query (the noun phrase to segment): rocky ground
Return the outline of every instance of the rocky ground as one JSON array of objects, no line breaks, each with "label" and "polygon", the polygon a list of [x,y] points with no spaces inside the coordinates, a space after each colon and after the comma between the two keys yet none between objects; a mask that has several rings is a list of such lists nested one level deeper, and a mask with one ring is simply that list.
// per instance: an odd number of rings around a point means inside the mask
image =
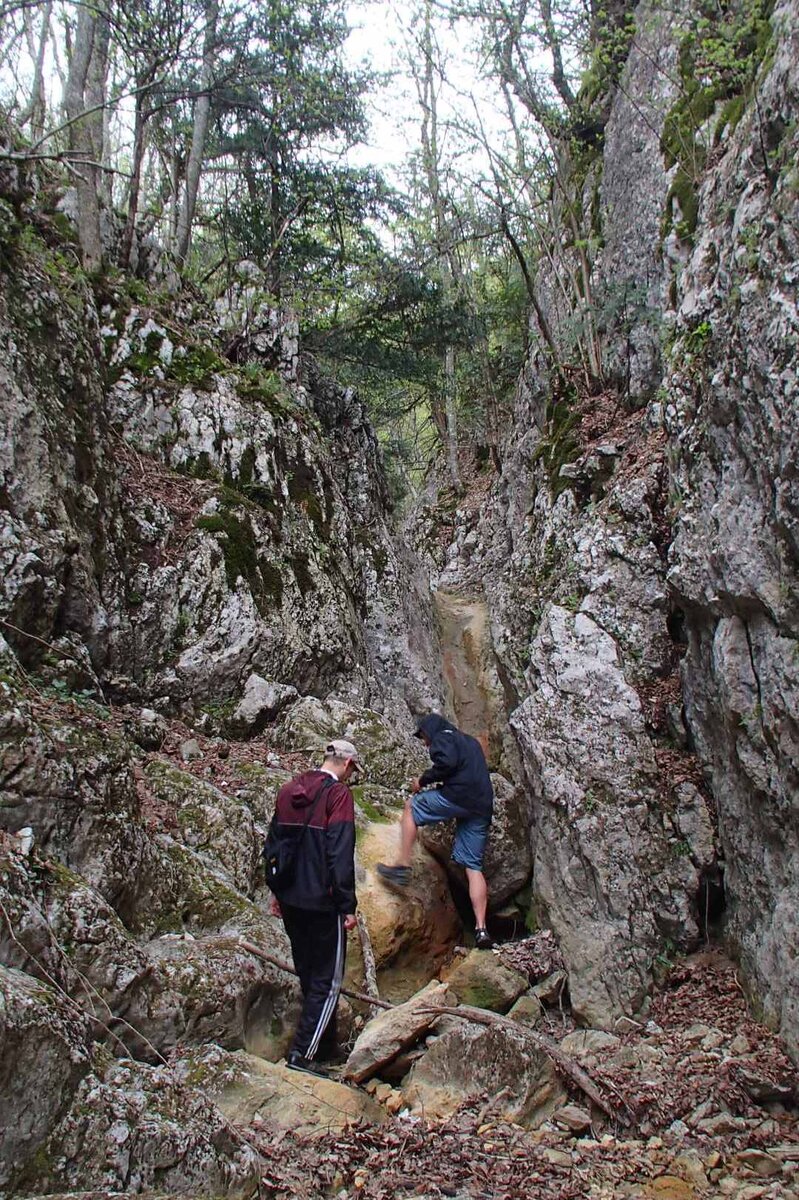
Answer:
[{"label": "rocky ground", "polygon": [[[200,714],[190,726],[151,710],[109,707],[64,687],[62,663],[27,679],[10,663],[2,684],[9,709],[3,725],[4,804],[17,831],[0,845],[2,1056],[0,1087],[8,1103],[6,1195],[141,1192],[319,1197],[513,1196],[532,1190],[539,1197],[799,1197],[799,1132],[796,1073],[780,1042],[752,1018],[733,966],[715,951],[657,964],[661,982],[644,1021],[618,1021],[611,1032],[576,1028],[569,1007],[568,980],[556,941],[547,930],[487,954],[466,949],[443,867],[420,849],[417,884],[401,900],[375,882],[372,862],[389,851],[403,779],[413,771],[413,753],[376,714],[249,680],[239,705]],[[256,854],[275,788],[288,773],[314,762],[328,722],[357,731],[374,773],[357,791],[359,891],[383,995],[400,1001],[431,978],[428,989],[375,1020],[357,999],[343,1005],[341,1029],[351,1054],[343,1072],[324,1082],[289,1073],[280,1062],[296,1001],[292,979],[273,962],[289,958],[280,924],[265,915]],[[351,946],[350,990],[365,988],[357,940]],[[31,850],[23,824],[24,814],[36,832]],[[613,1117],[591,1101],[584,1078]],[[247,944],[273,957],[266,963]],[[28,1062],[24,1079],[13,1067]]]},{"label": "rocky ground", "polygon": [[[544,1014],[544,1027],[578,1059],[616,1102],[621,1120],[609,1123],[577,1093],[535,1131],[496,1117],[502,1096],[474,1098],[441,1124],[403,1110],[379,1127],[360,1125],[339,1132],[333,1137],[307,1139],[264,1126],[251,1141],[262,1159],[262,1187],[268,1196],[339,1197],[490,1197],[496,1200],[530,1194],[550,1200],[584,1197],[658,1197],[670,1200],[724,1196],[740,1199],[799,1196],[799,1135],[797,1075],[778,1040],[750,1017],[733,965],[712,949],[672,965],[653,1005],[651,1019],[642,1027],[630,1022],[616,1035],[590,1031],[573,1032],[568,1016],[554,1009]],[[380,1086],[366,1086],[379,1095]]]}]

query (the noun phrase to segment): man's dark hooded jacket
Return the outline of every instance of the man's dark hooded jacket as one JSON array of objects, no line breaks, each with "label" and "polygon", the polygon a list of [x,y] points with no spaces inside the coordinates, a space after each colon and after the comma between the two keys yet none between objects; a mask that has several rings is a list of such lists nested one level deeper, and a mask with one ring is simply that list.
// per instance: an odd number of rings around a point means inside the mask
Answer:
[{"label": "man's dark hooded jacket", "polygon": [[484,754],[479,742],[471,736],[461,732],[439,714],[431,714],[418,721],[417,736],[424,734],[429,741],[429,753],[433,764],[420,777],[420,786],[426,788],[438,783],[440,791],[445,798],[467,811],[490,818],[493,813],[493,790]]},{"label": "man's dark hooded jacket", "polygon": [[[303,909],[349,914],[356,912],[354,865],[355,832],[353,796],[348,787],[321,770],[312,770],[298,775],[279,790],[275,816],[282,835],[298,839],[300,843],[294,882],[277,895],[281,903]],[[313,808],[307,827],[303,828],[311,808]]]}]

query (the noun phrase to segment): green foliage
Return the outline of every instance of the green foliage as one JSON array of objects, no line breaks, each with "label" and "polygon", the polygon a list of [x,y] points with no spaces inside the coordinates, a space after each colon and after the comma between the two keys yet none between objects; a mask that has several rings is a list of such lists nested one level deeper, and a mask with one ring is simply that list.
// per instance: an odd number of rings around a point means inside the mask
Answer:
[{"label": "green foliage", "polygon": [[675,173],[667,195],[663,221],[661,225],[661,237],[665,239],[673,229],[681,240],[692,241],[698,218],[698,197],[695,177],[679,165]]},{"label": "green foliage", "polygon": [[704,320],[683,336],[681,344],[683,351],[693,356],[704,354],[712,335],[712,326],[708,320]]},{"label": "green foliage", "polygon": [[627,59],[636,28],[634,9],[615,8],[610,13],[606,7],[599,7],[594,14],[596,32],[578,93],[576,111],[571,120],[572,130],[572,158],[581,146],[601,148],[601,132],[609,110],[609,102]]},{"label": "green foliage", "polygon": [[211,347],[195,344],[187,347],[182,353],[180,348],[174,352],[170,365],[166,370],[166,377],[178,383],[205,389],[210,386],[214,374],[230,371],[230,364],[226,362]]},{"label": "green foliage", "polygon": [[628,55],[631,42],[635,32],[635,18],[633,9],[612,18],[605,7],[596,9],[595,20],[598,32],[581,83],[580,95],[588,105],[596,99],[609,87],[616,82]]},{"label": "green foliage", "polygon": [[576,393],[570,387],[560,396],[553,393],[547,404],[547,418],[546,431],[533,453],[533,461],[541,461],[546,469],[551,493],[554,500],[569,486],[568,481],[560,476],[560,468],[574,458],[578,447],[573,433],[577,423]]},{"label": "green foliage", "polygon": [[261,363],[251,362],[239,368],[237,378],[237,391],[241,397],[262,406],[275,415],[285,415],[296,409],[282,379],[276,371],[267,369]]},{"label": "green foliage", "polygon": [[[682,240],[692,241],[696,225],[698,204],[696,194],[699,177],[705,165],[709,146],[701,130],[721,102],[725,102],[713,135],[716,143],[727,130],[734,129],[744,112],[760,72],[772,49],[773,33],[770,20],[774,0],[726,0],[718,7],[704,0],[692,17],[691,27],[682,40],[679,52],[680,95],[666,115],[660,144],[666,167],[678,168],[667,199],[663,228],[664,237],[673,228]],[[679,206],[681,217],[675,224],[675,201]]]},{"label": "green foliage", "polygon": [[343,277],[351,258],[348,242],[369,237],[365,222],[379,213],[389,193],[374,171],[349,168],[328,151],[346,149],[362,137],[366,128],[364,98],[372,82],[369,73],[348,68],[343,50],[350,32],[343,0],[308,0],[300,6],[283,0],[265,0],[249,9],[245,24],[232,20],[230,45],[223,54],[231,70],[216,70],[223,81],[214,94],[215,118],[209,148],[211,158],[229,163],[239,184],[232,188],[205,233],[196,255],[198,269],[223,246],[225,254],[252,260],[264,269],[273,296],[302,299],[312,285],[327,292],[329,279]]}]

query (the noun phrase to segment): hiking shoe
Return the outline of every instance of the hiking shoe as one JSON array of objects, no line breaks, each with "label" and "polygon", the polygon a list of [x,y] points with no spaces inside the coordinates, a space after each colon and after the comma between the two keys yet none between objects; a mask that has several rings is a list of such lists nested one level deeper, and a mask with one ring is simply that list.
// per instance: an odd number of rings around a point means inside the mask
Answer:
[{"label": "hiking shoe", "polygon": [[409,884],[411,875],[410,868],[402,866],[390,866],[379,862],[376,869],[378,874],[386,883],[403,888]]},{"label": "hiking shoe", "polygon": [[322,1078],[328,1078],[328,1074],[326,1070],[301,1054],[297,1051],[290,1051],[286,1060],[286,1064],[289,1069],[305,1073]]},{"label": "hiking shoe", "polygon": [[477,949],[489,949],[493,948],[494,944],[493,940],[485,928],[478,928],[475,932],[475,944]]}]

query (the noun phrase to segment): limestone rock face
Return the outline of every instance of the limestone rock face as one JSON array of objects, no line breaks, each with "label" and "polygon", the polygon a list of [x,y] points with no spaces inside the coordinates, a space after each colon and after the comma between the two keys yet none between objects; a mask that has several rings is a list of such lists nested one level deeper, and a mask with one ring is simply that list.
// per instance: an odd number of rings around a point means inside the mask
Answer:
[{"label": "limestone rock face", "polygon": [[650,986],[650,964],[665,934],[688,941],[698,935],[696,904],[700,870],[712,864],[712,830],[701,798],[690,807],[707,836],[691,844],[684,838],[677,814],[681,801],[660,777],[656,760],[645,730],[639,697],[625,679],[615,642],[589,616],[553,606],[544,618],[532,649],[531,680],[535,680],[533,694],[513,713],[513,724],[536,774],[543,799],[537,827],[536,890],[557,933],[569,976],[573,1009],[587,1024],[606,1025],[623,1011],[630,1015],[641,1008]]},{"label": "limestone rock face", "polygon": [[668,580],[685,615],[686,656],[683,668],[687,717],[701,757],[711,773],[725,858],[730,931],[769,1022],[799,1049],[799,979],[796,954],[799,902],[799,730],[796,719],[799,690],[796,643],[799,632],[799,498],[794,465],[799,449],[796,364],[799,330],[796,284],[797,202],[793,168],[798,150],[799,73],[796,56],[797,5],[786,1],[774,7],[773,59],[758,88],[757,106],[748,105],[715,164],[703,177],[697,199],[700,217],[695,240],[680,278],[675,345],[666,382],[665,420],[673,452],[673,491],[679,498]]},{"label": "limestone rock face", "polygon": [[[429,707],[441,700],[431,603],[410,550],[396,547],[379,446],[360,400],[307,367],[299,384],[296,346],[275,313],[249,326],[248,371],[212,350],[221,327],[210,311],[199,317],[176,299],[168,316],[134,304],[124,289],[111,290],[100,314],[88,287],[69,288],[44,243],[19,241],[15,218],[0,195],[0,239],[6,239],[16,269],[0,279],[0,342],[5,374],[1,471],[11,484],[0,522],[0,612],[21,634],[10,632],[13,647],[29,662],[42,660],[42,643],[75,639],[59,676],[63,685],[78,686],[71,665],[88,651],[83,675],[111,698],[189,711],[238,698],[252,674],[309,692],[344,687],[355,701],[373,703],[410,725],[407,705]],[[256,724],[270,711],[260,706]]]},{"label": "limestone rock face", "polygon": [[[4,197],[0,199],[0,241],[11,250],[15,267],[0,276],[0,389],[3,395],[0,470],[8,493],[0,518],[0,612],[13,628],[4,627],[11,645],[27,663],[41,657],[36,642],[15,631],[20,629],[50,641],[68,629],[79,633],[91,650],[96,667],[102,667],[107,646],[109,619],[93,567],[95,554],[105,553],[113,570],[116,555],[109,541],[109,515],[117,508],[118,492],[98,362],[98,319],[87,285],[76,280],[71,305],[60,293],[44,254],[20,253],[18,220]],[[53,630],[60,611],[61,629]]]},{"label": "limestone rock face", "polygon": [[[661,380],[661,315],[668,307],[669,270],[662,251],[664,202],[675,171],[664,160],[661,145],[664,117],[679,94],[678,49],[686,24],[679,6],[665,11],[645,2],[636,9],[636,31],[604,132],[604,142],[599,179],[599,216],[603,245],[596,258],[593,273],[598,292],[596,299],[605,336],[604,353],[606,371],[621,381],[631,402],[637,406],[653,397]],[[620,303],[624,313],[622,321],[614,321],[613,313]]]},{"label": "limestone rock face", "polygon": [[[597,328],[580,342],[582,366],[601,378],[584,404],[564,396],[533,320],[531,352],[515,398],[514,425],[501,449],[502,471],[479,522],[461,521],[436,565],[451,583],[485,580],[494,651],[501,662],[530,787],[535,892],[568,951],[570,986],[587,1016],[639,1003],[650,983],[643,947],[696,937],[697,891],[719,876],[701,792],[712,791],[725,872],[726,926],[768,1018],[797,1047],[797,818],[796,668],[797,607],[796,348],[796,3],[776,4],[751,87],[687,123],[702,169],[687,172],[673,139],[684,134],[684,89],[702,78],[702,62],[688,60],[703,36],[690,5],[668,11],[644,1],[635,10],[635,34],[619,88],[609,102],[603,147],[575,186],[575,201],[602,247],[586,251]],[[552,606],[595,622],[613,654],[591,672],[608,674],[596,718],[579,717],[580,671],[571,680],[548,661],[561,653],[562,633],[553,629]],[[541,271],[537,296],[564,361],[576,361],[568,341],[583,310],[559,291],[559,280]],[[620,808],[604,802],[593,787],[618,762]],[[585,939],[566,911],[566,895],[583,904]],[[607,986],[594,978],[599,944]],[[548,712],[534,690],[547,679]],[[662,790],[663,771],[682,782]],[[624,925],[633,908],[638,915],[630,933]]]}]

